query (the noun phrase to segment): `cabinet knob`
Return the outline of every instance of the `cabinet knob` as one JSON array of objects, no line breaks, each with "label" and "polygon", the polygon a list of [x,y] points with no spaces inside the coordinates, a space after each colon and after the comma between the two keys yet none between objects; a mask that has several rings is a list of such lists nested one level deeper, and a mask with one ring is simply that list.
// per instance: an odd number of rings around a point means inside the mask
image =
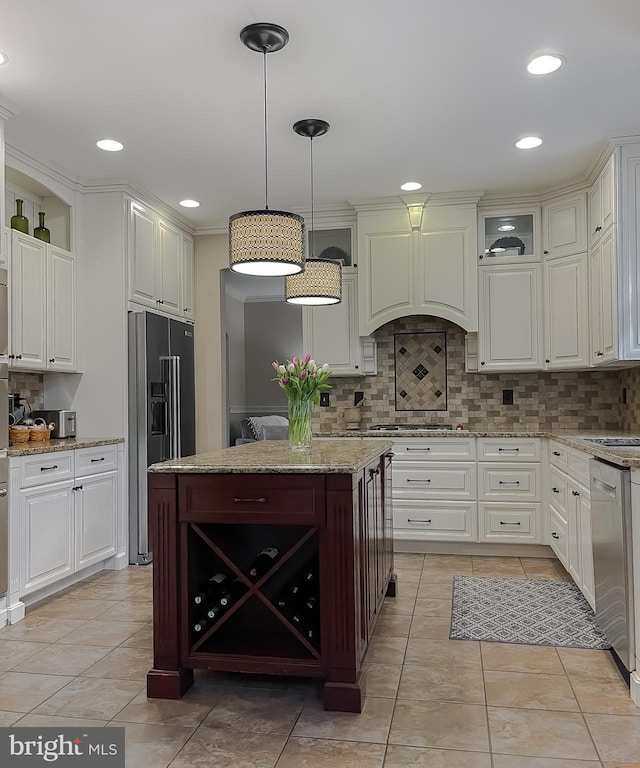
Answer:
[{"label": "cabinet knob", "polygon": [[543,253],[543,254],[547,255],[549,252],[548,250],[544,250]]},{"label": "cabinet knob", "polygon": [[579,491],[573,490],[571,491],[573,496],[576,497],[580,496],[580,493],[578,492]]},{"label": "cabinet knob", "polygon": [[55,358],[50,358],[49,361],[50,363],[54,363],[55,362]]},{"label": "cabinet knob", "polygon": [[597,226],[594,231],[595,232],[593,233],[598,232],[602,230],[602,226]]},{"label": "cabinet knob", "polygon": [[15,355],[14,354],[10,354],[9,356],[8,354],[8,359],[15,359]]},{"label": "cabinet knob", "polygon": [[603,352],[599,351],[596,354],[596,356],[600,357],[603,356]]},{"label": "cabinet knob", "polygon": [[479,254],[479,260],[482,260],[484,258],[484,254]]},{"label": "cabinet knob", "polygon": [[552,492],[557,493],[559,493],[559,489],[556,487],[552,487]]},{"label": "cabinet knob", "polygon": [[22,355],[20,354],[15,356],[17,360],[18,359],[22,359]]},{"label": "cabinet knob", "polygon": [[164,304],[164,301],[162,300],[158,300],[159,305],[160,304]]},{"label": "cabinet knob", "polygon": [[555,456],[559,456],[561,455],[560,452],[556,451],[554,451],[551,453]]},{"label": "cabinet knob", "polygon": [[548,363],[546,364],[550,363],[550,359],[545,359],[545,363]]},{"label": "cabinet knob", "polygon": [[560,537],[556,532],[552,532],[551,535],[554,539],[558,540]]},{"label": "cabinet knob", "polygon": [[485,361],[481,361],[481,366],[484,366],[485,365]]},{"label": "cabinet knob", "polygon": [[357,369],[360,367],[357,365],[355,365],[354,368]]},{"label": "cabinet knob", "polygon": [[182,310],[185,312],[188,312],[192,310],[190,309],[192,308],[186,307]]}]

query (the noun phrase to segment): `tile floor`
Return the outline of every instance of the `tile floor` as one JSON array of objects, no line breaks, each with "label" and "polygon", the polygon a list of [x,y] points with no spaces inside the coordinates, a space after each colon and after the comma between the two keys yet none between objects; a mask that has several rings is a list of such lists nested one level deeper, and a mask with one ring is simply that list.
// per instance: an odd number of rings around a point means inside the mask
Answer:
[{"label": "tile floor", "polygon": [[309,681],[197,672],[196,683],[182,701],[146,700],[145,675],[151,664],[151,569],[142,567],[100,574],[31,609],[23,622],[0,630],[0,725],[102,725],[126,727],[127,767],[138,768],[462,768],[619,768],[640,762],[640,709],[635,709],[607,652],[448,640],[452,576],[456,574],[506,575],[523,578],[569,578],[556,561],[518,558],[397,555],[400,597],[387,600],[367,657],[368,695],[362,715],[324,712],[318,685]]}]

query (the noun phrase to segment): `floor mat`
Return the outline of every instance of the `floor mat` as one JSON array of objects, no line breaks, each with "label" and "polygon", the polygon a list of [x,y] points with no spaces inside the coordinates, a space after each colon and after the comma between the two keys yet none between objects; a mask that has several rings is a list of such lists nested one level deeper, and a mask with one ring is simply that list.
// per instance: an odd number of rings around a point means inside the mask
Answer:
[{"label": "floor mat", "polygon": [[596,624],[594,612],[577,586],[573,582],[504,578],[454,576],[450,639],[458,639],[523,644],[559,646],[593,649],[607,649],[611,647]]}]

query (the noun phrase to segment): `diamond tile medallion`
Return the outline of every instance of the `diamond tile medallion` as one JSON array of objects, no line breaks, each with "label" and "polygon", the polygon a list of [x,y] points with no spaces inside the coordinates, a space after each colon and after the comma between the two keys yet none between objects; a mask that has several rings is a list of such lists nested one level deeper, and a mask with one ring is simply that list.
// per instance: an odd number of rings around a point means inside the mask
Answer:
[{"label": "diamond tile medallion", "polygon": [[420,333],[402,333],[394,335],[395,391],[395,409],[417,411],[447,411],[447,365],[446,332],[422,332]]}]

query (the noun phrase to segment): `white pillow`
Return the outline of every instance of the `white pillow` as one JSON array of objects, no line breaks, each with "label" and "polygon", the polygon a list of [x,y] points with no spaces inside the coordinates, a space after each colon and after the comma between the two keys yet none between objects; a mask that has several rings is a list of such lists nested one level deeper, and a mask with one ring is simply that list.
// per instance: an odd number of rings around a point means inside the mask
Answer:
[{"label": "white pillow", "polygon": [[[250,428],[254,435],[256,440],[277,439],[271,436],[267,437],[265,433],[265,427],[284,427],[288,428],[288,419],[285,417],[277,415],[269,415],[271,416],[255,417],[249,417],[248,420]],[[284,437],[279,439],[285,439]]]}]

